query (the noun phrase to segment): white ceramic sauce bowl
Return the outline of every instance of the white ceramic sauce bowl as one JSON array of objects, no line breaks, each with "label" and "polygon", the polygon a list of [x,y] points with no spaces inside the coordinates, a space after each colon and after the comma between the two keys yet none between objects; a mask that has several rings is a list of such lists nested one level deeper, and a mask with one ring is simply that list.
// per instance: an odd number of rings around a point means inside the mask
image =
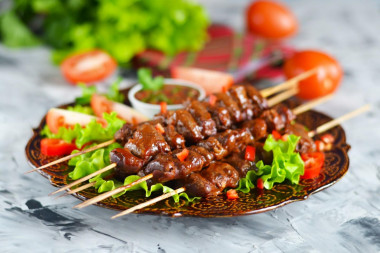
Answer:
[{"label": "white ceramic sauce bowl", "polygon": [[[161,109],[160,105],[146,103],[139,100],[134,95],[142,89],[142,85],[140,84],[136,84],[136,85],[132,87],[128,94],[129,101],[131,102],[132,107],[146,116],[150,118],[153,118],[153,116],[159,113]],[[187,81],[178,79],[174,79],[166,78],[168,79],[164,79],[164,85],[168,84],[169,85],[177,85],[190,87],[195,89],[199,91],[199,95],[198,99],[202,101],[205,97],[205,90],[200,86],[194,83]],[[176,104],[172,105],[167,105],[167,110],[175,110],[183,108],[183,104]]]}]

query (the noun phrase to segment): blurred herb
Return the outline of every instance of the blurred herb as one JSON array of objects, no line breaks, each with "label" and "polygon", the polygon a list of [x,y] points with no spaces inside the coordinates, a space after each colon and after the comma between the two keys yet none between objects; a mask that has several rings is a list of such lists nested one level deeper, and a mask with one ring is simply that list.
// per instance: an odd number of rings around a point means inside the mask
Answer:
[{"label": "blurred herb", "polygon": [[[94,93],[97,93],[97,90],[95,86],[88,86],[83,83],[79,83],[78,86],[82,87],[82,96],[76,98],[75,103],[78,105],[85,105],[90,104],[91,98]],[[109,99],[116,102],[124,102],[125,97],[124,96],[124,95],[119,92],[119,86],[122,80],[121,78],[117,78],[119,79],[110,85],[107,95],[105,96]]]},{"label": "blurred herb", "polygon": [[152,76],[152,72],[150,69],[146,68],[140,68],[138,71],[138,80],[141,85],[142,85],[144,91],[145,90],[149,90],[156,91],[161,90],[164,84],[164,79],[162,76],[158,76],[154,78]]},{"label": "blurred herb", "polygon": [[0,13],[0,36],[4,44],[10,47],[21,47],[38,45],[41,41],[54,48],[52,58],[57,64],[71,53],[97,48],[105,50],[122,65],[128,64],[132,57],[147,48],[159,50],[169,55],[173,55],[181,51],[195,51],[200,49],[207,38],[208,19],[204,10],[200,5],[188,0],[157,0],[153,1],[145,0],[67,0],[14,0],[11,8]]}]

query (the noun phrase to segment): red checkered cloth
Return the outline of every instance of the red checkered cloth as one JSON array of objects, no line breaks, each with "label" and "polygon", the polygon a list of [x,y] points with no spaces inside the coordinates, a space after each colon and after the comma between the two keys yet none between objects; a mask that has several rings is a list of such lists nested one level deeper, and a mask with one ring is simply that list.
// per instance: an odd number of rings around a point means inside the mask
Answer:
[{"label": "red checkered cloth", "polygon": [[153,50],[147,50],[137,55],[132,61],[135,68],[144,67],[152,68],[155,74],[160,74],[166,76],[170,76],[170,68],[178,66],[196,67],[205,69],[223,71],[231,73],[237,82],[258,79],[276,79],[283,76],[281,65],[284,59],[288,57],[294,52],[293,48],[277,42],[268,42],[249,34],[238,34],[228,27],[223,25],[211,25],[208,31],[210,39],[205,45],[203,49],[197,52],[182,52],[172,57],[166,56],[161,52]]}]

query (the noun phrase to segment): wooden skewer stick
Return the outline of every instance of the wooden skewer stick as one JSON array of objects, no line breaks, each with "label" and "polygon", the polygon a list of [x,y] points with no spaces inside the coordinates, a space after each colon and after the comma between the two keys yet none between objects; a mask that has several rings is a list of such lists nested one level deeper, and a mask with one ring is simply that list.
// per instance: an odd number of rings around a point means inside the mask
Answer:
[{"label": "wooden skewer stick", "polygon": [[361,107],[355,110],[340,117],[326,123],[318,127],[314,130],[309,132],[308,134],[310,137],[314,137],[316,135],[324,132],[334,127],[347,120],[365,112],[371,109],[369,104],[366,105]]},{"label": "wooden skewer stick", "polygon": [[170,192],[155,198],[140,204],[121,212],[118,214],[111,217],[111,219],[114,219],[121,216],[131,213],[135,211],[143,208],[161,201],[168,198],[172,196],[180,193],[185,191],[186,190],[185,187],[180,187],[182,188],[179,188]]},{"label": "wooden skewer stick", "polygon": [[87,149],[82,150],[77,153],[66,156],[54,161],[39,167],[26,172],[24,173],[26,174],[39,170],[43,169],[56,164],[69,160],[77,156],[102,148],[110,145],[116,141],[113,139],[99,144],[95,146],[91,147]]},{"label": "wooden skewer stick", "polygon": [[297,76],[292,78],[285,82],[281,84],[271,87],[261,90],[260,92],[263,97],[267,97],[276,93],[280,91],[286,90],[295,86],[301,81],[308,78],[313,75],[317,73],[318,69],[319,68],[314,68]]},{"label": "wooden skewer stick", "polygon": [[104,193],[93,198],[87,200],[73,207],[74,208],[79,208],[77,209],[83,208],[85,207],[101,201],[113,195],[123,191],[124,190],[128,189],[140,183],[148,180],[152,178],[153,176],[153,174],[149,174],[127,185],[122,186],[111,191],[107,192]]},{"label": "wooden skewer stick", "polygon": [[54,198],[55,199],[56,199],[66,196],[73,194],[86,189],[91,187],[95,185],[96,183],[97,182],[92,182],[90,183],[89,183],[69,191]]},{"label": "wooden skewer stick", "polygon": [[271,107],[297,94],[298,92],[298,87],[295,87],[293,88],[281,93],[278,95],[268,100],[267,101],[269,107]]},{"label": "wooden skewer stick", "polygon": [[[82,208],[92,204],[96,203],[109,197],[113,195],[131,187],[136,184],[134,183],[136,182],[132,182],[133,185],[125,185],[113,190],[111,193],[105,193],[103,194],[88,200],[74,207],[75,208]],[[332,95],[330,95],[317,99],[316,99],[301,105],[300,106],[293,109],[293,113],[298,114],[299,114],[307,110],[312,108],[317,105],[322,103],[332,98]],[[149,179],[153,177],[152,174],[149,174],[144,177],[140,179],[139,183],[140,183]]]},{"label": "wooden skewer stick", "polygon": [[329,100],[333,97],[333,94],[330,94],[323,97],[317,99],[311,100],[311,101],[301,105],[297,107],[292,110],[295,115],[297,115],[302,114],[302,113],[307,111],[316,106]]},{"label": "wooden skewer stick", "polygon": [[74,186],[92,178],[102,173],[112,169],[116,167],[116,163],[113,163],[105,167],[104,168],[94,172],[88,175],[73,182],[61,188],[56,191],[49,194],[49,196],[61,192],[70,188]]}]

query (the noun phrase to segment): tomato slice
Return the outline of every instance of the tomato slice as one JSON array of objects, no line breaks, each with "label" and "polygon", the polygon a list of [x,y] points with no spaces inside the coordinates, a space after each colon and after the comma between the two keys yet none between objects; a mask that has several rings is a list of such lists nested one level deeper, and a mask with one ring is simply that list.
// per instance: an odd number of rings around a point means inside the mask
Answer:
[{"label": "tomato slice", "polygon": [[248,6],[246,14],[246,23],[248,31],[254,34],[264,38],[273,39],[282,39],[290,36],[296,33],[298,28],[298,24],[296,19],[292,12],[285,6],[275,1],[262,0],[251,2],[253,3]]},{"label": "tomato slice", "polygon": [[173,78],[185,80],[190,81],[197,84],[201,86],[205,89],[206,93],[209,94],[220,92],[224,89],[223,88],[227,90],[233,83],[233,77],[229,74],[223,72],[203,69],[198,68],[186,67],[173,67],[171,70],[171,74]]},{"label": "tomato slice", "polygon": [[226,194],[227,194],[227,198],[230,200],[234,200],[239,198],[237,191],[233,189],[229,189],[231,190],[228,190]]},{"label": "tomato slice", "polygon": [[102,80],[111,75],[117,68],[117,64],[113,58],[110,55],[103,51],[99,50],[93,50],[73,55],[65,59],[61,65],[61,70],[65,78],[71,83],[75,84],[79,82],[90,83]]},{"label": "tomato slice", "polygon": [[103,113],[110,113],[112,110],[113,104],[112,106],[112,101],[108,100],[105,96],[97,94],[93,94],[91,98],[90,105],[94,112],[97,117],[102,117],[103,115]]},{"label": "tomato slice", "polygon": [[303,175],[302,174],[301,179],[310,179],[318,177],[319,174],[324,163],[325,157],[324,153],[320,152],[310,152],[312,153],[307,153],[301,154],[301,157],[304,162],[305,167],[305,171]]},{"label": "tomato slice", "polygon": [[116,112],[118,117],[128,122],[135,124],[149,120],[148,119],[148,117],[128,106],[121,103],[118,103],[110,100],[105,97],[105,96],[97,94],[93,94],[91,98],[91,100],[90,104],[96,116],[101,117],[103,116],[103,113],[109,113],[113,111]]},{"label": "tomato slice", "polygon": [[297,96],[304,99],[311,99],[324,96],[334,92],[340,84],[343,73],[341,66],[332,56],[322,52],[312,50],[298,51],[291,57],[285,60],[284,69],[285,76],[289,79],[307,71],[318,67],[318,73],[306,79],[299,82],[299,92]]},{"label": "tomato slice", "polygon": [[49,128],[52,133],[58,133],[59,128],[62,127],[67,127],[65,128],[73,127],[76,125],[74,124],[79,124],[83,127],[87,125],[89,123],[94,119],[95,119],[103,124],[103,120],[90,115],[84,114],[82,113],[65,110],[63,109],[53,108],[48,111],[46,118],[46,122]]},{"label": "tomato slice", "polygon": [[59,156],[71,154],[73,150],[77,149],[76,145],[72,143],[68,143],[63,140],[59,139],[53,139],[45,138],[41,140],[40,145],[42,154],[46,155],[47,156]]}]

